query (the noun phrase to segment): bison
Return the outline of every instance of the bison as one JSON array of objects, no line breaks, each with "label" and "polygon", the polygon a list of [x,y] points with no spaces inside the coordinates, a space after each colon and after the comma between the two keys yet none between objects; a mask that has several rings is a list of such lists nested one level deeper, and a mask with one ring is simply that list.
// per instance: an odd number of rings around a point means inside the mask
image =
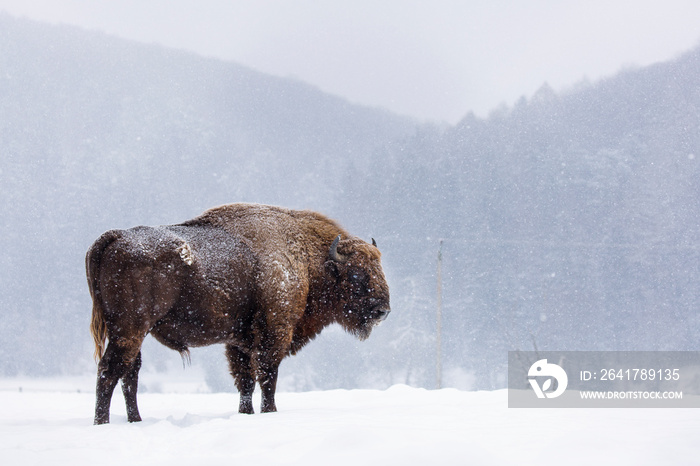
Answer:
[{"label": "bison", "polygon": [[200,216],[182,224],[107,231],[91,246],[86,257],[86,272],[93,303],[91,330],[95,343],[95,357],[99,361],[96,391],[95,425],[109,422],[110,401],[117,382],[121,379],[129,423],[141,420],[137,405],[138,374],[141,364],[141,346],[147,334],[189,359],[189,348],[224,343],[231,374],[240,393],[239,412],[253,414],[252,395],[257,381],[262,393],[261,412],[276,412],[275,395],[279,364],[286,356],[297,352],[329,324],[336,323],[361,339],[367,338],[375,325],[383,321],[390,312],[389,290],[380,263],[380,253],[374,241],[370,244],[350,235],[335,222],[318,213],[254,204],[230,204],[208,210]]}]

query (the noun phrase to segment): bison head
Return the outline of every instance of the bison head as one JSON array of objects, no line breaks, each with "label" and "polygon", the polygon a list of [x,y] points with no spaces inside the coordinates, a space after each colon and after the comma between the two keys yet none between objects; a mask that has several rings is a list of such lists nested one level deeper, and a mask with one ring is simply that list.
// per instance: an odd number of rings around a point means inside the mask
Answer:
[{"label": "bison head", "polygon": [[347,331],[355,335],[362,340],[367,338],[375,326],[387,318],[390,311],[389,290],[382,269],[380,261],[381,255],[374,240],[371,245],[357,239],[349,239],[341,240],[340,234],[333,242],[329,251],[329,258],[325,265],[326,270],[333,278],[335,282],[333,293],[339,299],[336,318],[337,322]]}]

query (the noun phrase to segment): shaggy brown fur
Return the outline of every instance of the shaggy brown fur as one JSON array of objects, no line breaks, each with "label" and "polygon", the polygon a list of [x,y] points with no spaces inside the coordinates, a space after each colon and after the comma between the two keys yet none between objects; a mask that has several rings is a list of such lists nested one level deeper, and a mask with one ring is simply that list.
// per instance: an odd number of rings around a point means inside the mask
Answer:
[{"label": "shaggy brown fur", "polygon": [[184,224],[158,227],[140,227],[106,232],[91,247],[86,256],[87,278],[93,302],[91,330],[99,360],[95,424],[109,422],[110,399],[117,382],[121,378],[129,422],[140,421],[136,397],[143,339],[150,333],[161,343],[189,358],[188,347],[225,343],[230,370],[240,394],[240,413],[253,413],[252,396],[257,380],[262,390],[261,412],[277,411],[274,398],[279,365],[283,358],[298,351],[330,323],[338,323],[361,339],[367,338],[374,326],[386,318],[389,312],[389,291],[382,270],[378,248],[348,234],[333,221],[318,213],[251,204],[231,204],[212,209]]}]

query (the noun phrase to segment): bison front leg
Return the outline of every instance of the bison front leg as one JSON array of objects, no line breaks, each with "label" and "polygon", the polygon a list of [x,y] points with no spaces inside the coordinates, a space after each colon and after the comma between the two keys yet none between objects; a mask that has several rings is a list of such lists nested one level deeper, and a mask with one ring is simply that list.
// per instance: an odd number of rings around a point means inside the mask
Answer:
[{"label": "bison front leg", "polygon": [[288,332],[289,337],[282,332],[278,332],[274,338],[272,333],[268,334],[261,349],[256,354],[256,369],[257,379],[261,389],[262,394],[261,405],[261,412],[265,413],[277,411],[275,401],[275,397],[279,366],[283,358],[288,352],[291,339],[291,332]]},{"label": "bison front leg", "polygon": [[262,391],[261,410],[262,413],[275,412],[277,411],[275,400],[276,385],[277,383],[279,362],[268,366],[264,364],[260,366],[259,383]]},{"label": "bison front leg", "polygon": [[287,354],[289,345],[288,341],[292,338],[282,338],[274,339],[271,333],[268,335],[260,349],[255,352],[255,359],[254,364],[258,382],[260,386],[262,394],[261,405],[261,412],[265,413],[270,412],[276,412],[275,395],[278,376],[278,369],[283,357]]},{"label": "bison front leg", "polygon": [[[301,287],[294,287],[292,291],[270,287],[259,308],[267,310],[258,315],[253,327],[253,333],[255,337],[255,345],[253,365],[258,383],[262,391],[261,410],[264,413],[277,411],[275,400],[275,396],[278,377],[278,370],[281,362],[290,352],[295,328],[304,314],[306,303],[306,293]],[[287,279],[285,273],[276,281],[273,273],[273,282],[282,283]],[[297,276],[293,270],[288,271],[290,277]],[[290,282],[294,283],[295,279],[289,278]]]},{"label": "bison front leg", "polygon": [[239,404],[239,413],[246,414],[253,414],[254,410],[252,402],[252,397],[255,386],[255,379],[254,379],[250,356],[232,345],[226,345],[226,352],[229,363],[230,372],[234,380],[236,386],[239,392],[240,399]]}]

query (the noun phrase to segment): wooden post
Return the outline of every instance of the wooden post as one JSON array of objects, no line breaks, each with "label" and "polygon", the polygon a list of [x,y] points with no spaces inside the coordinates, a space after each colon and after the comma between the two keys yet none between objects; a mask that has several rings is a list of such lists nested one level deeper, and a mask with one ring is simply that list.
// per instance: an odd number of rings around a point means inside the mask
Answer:
[{"label": "wooden post", "polygon": [[437,262],[437,298],[436,321],[436,389],[440,389],[442,385],[442,369],[441,352],[442,312],[442,248],[443,240],[440,239]]}]

